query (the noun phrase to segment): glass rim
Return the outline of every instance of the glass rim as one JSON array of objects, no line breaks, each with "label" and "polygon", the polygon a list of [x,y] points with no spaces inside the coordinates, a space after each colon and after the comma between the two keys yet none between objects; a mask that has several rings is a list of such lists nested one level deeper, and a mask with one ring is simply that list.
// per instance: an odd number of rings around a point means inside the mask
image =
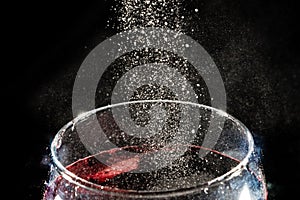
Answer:
[{"label": "glass rim", "polygon": [[[98,193],[107,194],[120,197],[141,198],[174,197],[186,194],[191,194],[200,190],[203,190],[219,184],[222,182],[227,181],[233,178],[239,174],[247,165],[249,161],[251,155],[254,151],[254,141],[251,133],[247,127],[240,121],[231,115],[224,111],[213,107],[202,104],[184,101],[176,100],[161,100],[139,100],[123,102],[100,107],[83,113],[79,115],[70,121],[61,128],[57,133],[51,143],[50,148],[51,157],[53,165],[57,169],[59,174],[65,179],[78,186],[92,191]],[[173,103],[184,104],[212,110],[221,115],[231,120],[241,128],[242,128],[242,131],[246,136],[248,144],[247,143],[248,149],[247,154],[241,159],[237,165],[230,170],[223,174],[209,181],[204,182],[192,187],[172,189],[164,191],[157,191],[151,190],[147,191],[129,190],[111,187],[93,183],[89,181],[78,176],[67,169],[59,160],[58,156],[56,152],[57,145],[62,137],[66,130],[73,126],[77,123],[100,111],[115,107],[138,103],[156,103],[158,102]]]}]

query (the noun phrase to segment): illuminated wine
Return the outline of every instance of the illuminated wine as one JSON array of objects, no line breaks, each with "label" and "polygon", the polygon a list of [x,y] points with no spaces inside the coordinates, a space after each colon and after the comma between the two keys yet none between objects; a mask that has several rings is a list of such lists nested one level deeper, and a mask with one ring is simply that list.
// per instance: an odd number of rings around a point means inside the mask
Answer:
[{"label": "illuminated wine", "polygon": [[[136,173],[134,171],[138,169],[141,157],[138,154],[134,157],[125,159],[118,157],[117,153],[121,149],[113,149],[109,151],[105,151],[93,156],[89,156],[79,160],[67,166],[66,169],[81,178],[91,183],[93,188],[109,192],[101,195],[91,190],[80,187],[75,183],[66,179],[60,175],[48,185],[44,195],[44,200],[71,199],[103,199],[108,198],[110,192],[114,192],[120,195],[132,192],[158,192],[182,190],[198,187],[205,184],[205,183],[218,177],[234,168],[240,162],[234,158],[216,151],[211,150],[204,158],[199,157],[198,152],[202,147],[198,146],[190,146],[187,152],[181,157],[170,165],[162,168],[156,171]],[[263,187],[264,183],[256,177],[255,173],[248,171],[252,184],[258,188]],[[105,165],[101,161],[104,157],[105,158],[117,161],[110,166]],[[136,147],[125,147],[124,149],[130,150],[131,149],[136,150]],[[206,196],[206,192],[204,188],[202,196]],[[236,188],[237,191],[242,188]],[[195,195],[200,197],[200,194]]]}]

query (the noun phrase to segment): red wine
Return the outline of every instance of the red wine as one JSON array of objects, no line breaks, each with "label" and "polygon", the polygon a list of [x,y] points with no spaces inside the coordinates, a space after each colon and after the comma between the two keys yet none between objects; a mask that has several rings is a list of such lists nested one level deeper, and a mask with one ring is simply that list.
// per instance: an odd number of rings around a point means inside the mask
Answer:
[{"label": "red wine", "polygon": [[[163,167],[155,171],[135,173],[142,161],[142,156],[138,154],[130,158],[122,156],[120,148],[102,152],[96,155],[87,157],[79,160],[67,166],[66,169],[74,174],[91,183],[86,187],[91,187],[99,190],[108,191],[113,191],[121,193],[127,193],[133,191],[156,191],[160,192],[165,191],[176,190],[186,188],[193,188],[224,174],[236,166],[239,162],[238,160],[215,151],[211,151],[203,158],[199,157],[197,153],[202,148],[198,146],[189,146],[188,151],[174,162],[169,166]],[[44,195],[44,200],[69,199],[107,199],[101,198],[101,194],[92,191],[79,186],[61,175],[59,175],[54,180],[49,183]],[[137,151],[136,147],[126,147],[121,150]],[[103,163],[103,158],[108,163],[112,163],[108,166]],[[76,179],[84,186],[86,183]]]}]

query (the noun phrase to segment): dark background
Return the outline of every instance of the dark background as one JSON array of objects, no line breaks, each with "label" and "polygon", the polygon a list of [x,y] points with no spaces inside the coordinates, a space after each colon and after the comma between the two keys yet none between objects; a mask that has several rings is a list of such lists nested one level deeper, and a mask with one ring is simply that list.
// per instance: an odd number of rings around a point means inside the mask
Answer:
[{"label": "dark background", "polygon": [[[256,136],[256,140],[263,153],[263,162],[269,189],[269,199],[288,199],[298,193],[299,184],[300,154],[300,118],[299,114],[300,54],[299,48],[300,40],[299,24],[298,20],[300,7],[297,1],[265,1],[260,0],[228,1],[214,0],[210,1],[193,1],[186,5],[187,13],[195,7],[199,8],[197,15],[190,15],[193,26],[199,29],[190,34],[201,43],[213,57],[217,65],[221,67],[228,93],[228,111],[246,124]],[[47,179],[49,156],[48,146],[58,129],[72,118],[71,107],[72,86],[77,71],[86,55],[98,44],[106,38],[113,35],[118,31],[113,28],[106,27],[107,20],[115,15],[110,9],[114,1],[84,2],[74,2],[66,3],[50,1],[46,2],[17,4],[9,15],[15,18],[11,24],[13,32],[11,35],[16,44],[11,44],[14,50],[9,51],[12,58],[7,68],[7,75],[10,81],[6,81],[4,95],[8,94],[7,103],[12,104],[18,111],[18,124],[13,126],[18,130],[25,146],[22,150],[25,170],[22,174],[25,192],[25,199],[41,199],[44,183]],[[16,117],[14,112],[11,117]]]}]

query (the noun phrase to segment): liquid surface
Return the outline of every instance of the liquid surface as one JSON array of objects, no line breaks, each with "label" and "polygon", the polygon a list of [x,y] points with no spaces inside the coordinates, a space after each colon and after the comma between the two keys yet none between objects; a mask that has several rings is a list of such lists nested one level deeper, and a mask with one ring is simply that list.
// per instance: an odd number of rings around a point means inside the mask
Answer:
[{"label": "liquid surface", "polygon": [[[66,169],[78,176],[100,187],[105,186],[112,189],[118,189],[118,191],[163,191],[194,187],[211,180],[227,172],[238,164],[240,162],[235,159],[214,151],[210,151],[204,158],[199,157],[198,153],[201,148],[200,146],[190,146],[187,152],[169,165],[165,167],[161,168],[156,171],[144,172],[137,173],[136,170],[138,169],[143,158],[138,154],[131,158],[122,158],[118,153],[120,149],[114,149],[81,159],[67,166]],[[45,194],[45,199],[51,199],[58,193],[64,191],[72,191],[76,186],[70,183],[61,176],[58,176],[49,187]],[[136,150],[135,147],[126,147],[127,150]],[[100,161],[105,159],[106,163],[111,163],[109,166]]]}]

